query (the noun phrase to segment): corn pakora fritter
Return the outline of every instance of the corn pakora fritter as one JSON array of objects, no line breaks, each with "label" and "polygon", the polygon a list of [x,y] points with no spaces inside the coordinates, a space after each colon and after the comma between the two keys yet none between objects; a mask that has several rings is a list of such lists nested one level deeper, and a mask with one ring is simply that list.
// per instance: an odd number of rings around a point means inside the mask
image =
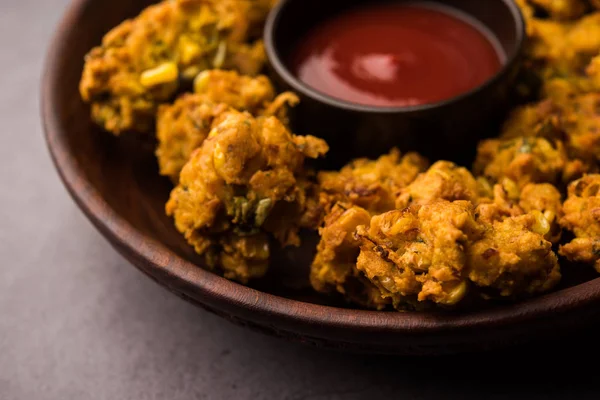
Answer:
[{"label": "corn pakora fritter", "polygon": [[276,115],[282,120],[286,120],[286,104],[295,104],[298,100],[294,94],[288,92],[275,97],[275,91],[269,79],[265,76],[252,77],[239,74],[233,71],[210,70],[200,73],[195,82],[195,94],[185,94],[179,98],[172,104],[161,105],[158,110],[156,132],[158,143],[156,154],[158,161],[161,175],[169,176],[176,183],[181,170],[190,157],[193,151],[200,146],[211,130],[213,121],[221,114],[232,110],[247,111],[256,116],[265,116]]},{"label": "corn pakora fritter", "polygon": [[[306,158],[318,158],[328,151],[327,144],[323,140],[308,136],[295,136],[275,117],[255,118],[247,112],[229,111],[219,116],[207,138],[193,154],[190,160],[182,170],[178,186],[174,189],[166,206],[167,214],[174,217],[176,226],[198,253],[205,256],[210,267],[223,269],[227,277],[245,282],[264,273],[268,260],[269,248],[266,233],[273,235],[282,245],[299,245],[298,233],[307,201],[306,197],[308,182],[301,182],[305,179],[304,162]],[[245,265],[246,253],[252,254],[254,263]],[[218,260],[224,254],[237,263]],[[224,239],[229,247],[223,246]]]},{"label": "corn pakora fritter", "polygon": [[262,69],[265,59],[262,42],[247,44],[266,16],[272,2],[264,0],[165,0],[160,3],[149,7],[135,18],[124,22],[106,35],[101,46],[95,48],[87,55],[80,85],[80,91],[83,99],[90,103],[93,120],[105,129],[117,135],[126,131],[148,132],[153,130],[157,105],[170,101],[186,82],[191,82],[201,71],[212,68],[235,69],[245,74],[254,75]]},{"label": "corn pakora fritter", "polygon": [[481,199],[476,209],[476,216],[480,221],[490,224],[503,221],[508,218],[530,214],[537,218],[537,223],[535,227],[536,232],[541,233],[545,239],[555,244],[561,239],[561,229],[559,225],[559,220],[562,215],[562,195],[555,186],[550,184],[528,184],[521,188],[509,179],[504,179],[501,184],[493,185],[493,197]]},{"label": "corn pakora fritter", "polygon": [[446,201],[439,201],[427,205],[389,212],[372,218],[369,226],[362,226],[357,229],[361,249],[356,266],[380,291],[381,298],[390,298],[395,308],[415,307],[418,303],[427,300],[437,304],[450,306],[458,303],[467,294],[466,265],[465,249],[469,242],[476,240],[482,233],[482,228],[474,218],[471,205],[468,201],[450,203]]},{"label": "corn pakora fritter", "polygon": [[560,141],[553,143],[544,138],[532,137],[522,137],[510,140],[495,139],[485,140],[479,144],[477,159],[473,167],[475,174],[484,176],[495,183],[506,177],[517,183],[518,186],[523,186],[529,183],[542,183],[546,182],[554,184],[560,182],[566,162],[566,155]]},{"label": "corn pakora fritter", "polygon": [[570,243],[561,246],[559,253],[563,256],[572,261],[584,263],[593,265],[598,272],[600,272],[600,174],[589,175],[571,183],[568,188],[568,196],[563,206],[564,210],[564,215],[559,222],[563,228],[573,233],[575,237]]},{"label": "corn pakora fritter", "polygon": [[[546,19],[537,17],[535,9],[521,1],[520,3],[526,20],[528,39],[526,50],[525,66],[534,72],[544,82],[550,79],[567,75],[578,76],[593,57],[597,56],[600,50],[600,13],[593,12],[574,20],[561,21],[556,19]],[[569,3],[566,7],[573,11],[576,3],[572,1],[568,2],[545,1],[541,0],[537,3],[545,2],[550,3]]]},{"label": "corn pakora fritter", "polygon": [[[451,306],[460,302],[467,293],[468,287],[474,285],[499,297],[521,297],[544,291],[555,284],[560,276],[556,256],[550,248],[560,237],[558,219],[562,214],[561,193],[551,184],[527,184],[523,188],[507,178],[492,187],[485,179],[477,179],[466,169],[449,162],[437,162],[426,171],[418,175],[414,181],[397,192],[396,209],[383,214],[355,206],[351,203],[338,202],[331,213],[326,216],[316,257],[311,268],[311,282],[316,291],[328,293],[337,291],[354,303],[373,308],[382,308],[391,303],[396,309],[420,309],[432,304]],[[482,257],[480,253],[490,248],[487,255],[496,250],[493,270],[481,272]],[[523,277],[516,276],[522,267],[518,261],[522,259],[534,262],[530,271],[522,271]],[[537,272],[541,277],[548,275],[547,284],[538,287]],[[510,242],[508,232],[513,229],[515,243]],[[449,263],[443,268],[436,266],[443,260]],[[362,283],[363,290],[357,291],[357,283]],[[464,233],[459,241],[457,230]],[[512,278],[520,280],[510,284]]]},{"label": "corn pakora fritter", "polygon": [[512,217],[488,226],[482,238],[470,245],[467,252],[468,266],[468,274],[470,281],[476,285],[487,295],[506,297],[523,297],[545,292],[553,288],[560,281],[561,275],[557,256],[552,250],[552,243],[544,238],[547,231],[546,223],[540,224],[540,217],[544,220],[543,216],[529,213],[518,217]]},{"label": "corn pakora fritter", "polygon": [[[368,212],[357,207],[335,209],[322,232],[322,239],[311,272],[311,282],[316,290],[326,292],[337,290],[349,300],[367,307],[381,308],[390,303],[398,310],[422,309],[436,304],[440,306],[455,306],[465,299],[471,288],[486,297],[514,298],[525,297],[550,290],[561,279],[557,255],[552,250],[552,243],[544,239],[545,227],[540,227],[538,218],[533,212],[489,223],[478,219],[475,207],[471,202],[462,200],[456,201],[437,200],[427,204],[411,206],[403,210],[395,210],[369,218]],[[363,288],[357,297],[355,282],[362,282]]]}]

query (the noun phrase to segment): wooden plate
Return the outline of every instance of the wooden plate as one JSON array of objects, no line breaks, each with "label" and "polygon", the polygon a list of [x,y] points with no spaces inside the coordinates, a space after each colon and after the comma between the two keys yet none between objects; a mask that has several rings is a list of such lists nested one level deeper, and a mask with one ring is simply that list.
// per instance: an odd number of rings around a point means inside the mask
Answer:
[{"label": "wooden plate", "polygon": [[307,282],[308,268],[315,246],[315,236],[307,233],[304,247],[275,254],[270,275],[250,288],[226,280],[197,266],[194,253],[164,214],[163,208],[171,187],[168,181],[159,177],[151,145],[132,136],[117,139],[99,130],[90,122],[89,109],[79,98],[78,85],[85,55],[111,27],[136,14],[151,2],[147,0],[75,0],[59,27],[48,56],[42,90],[42,112],[48,146],[62,180],[78,205],[98,229],[121,254],[146,275],[179,296],[232,321],[274,335],[322,347],[356,351],[409,354],[437,354],[480,350],[503,346],[532,339],[539,340],[560,334],[591,321],[600,311],[600,279],[583,281],[579,278],[568,279],[560,290],[519,304],[500,305],[489,309],[459,313],[409,313],[379,312],[351,309],[334,298],[323,297],[312,292]]}]

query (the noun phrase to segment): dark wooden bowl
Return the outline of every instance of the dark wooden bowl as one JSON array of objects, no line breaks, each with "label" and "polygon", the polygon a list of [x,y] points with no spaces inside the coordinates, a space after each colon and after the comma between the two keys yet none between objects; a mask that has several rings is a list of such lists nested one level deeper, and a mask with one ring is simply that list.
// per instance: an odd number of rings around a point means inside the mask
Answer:
[{"label": "dark wooden bowl", "polygon": [[600,311],[600,278],[582,282],[575,280],[558,291],[519,304],[499,305],[489,309],[458,313],[410,313],[378,312],[350,309],[336,299],[319,296],[310,290],[306,277],[315,239],[307,235],[306,248],[282,252],[275,257],[270,275],[250,288],[226,280],[197,266],[193,252],[162,211],[170,189],[170,182],[159,177],[151,147],[131,136],[118,139],[100,131],[90,121],[88,107],[82,103],[78,94],[78,83],[85,53],[100,41],[103,34],[126,18],[136,15],[150,0],[76,0],[71,6],[59,27],[48,56],[42,90],[42,110],[47,142],[59,174],[76,202],[97,228],[122,255],[148,276],[177,295],[237,323],[274,335],[322,347],[356,351],[409,354],[435,354],[482,350],[534,339],[538,341],[562,333],[591,321]]}]

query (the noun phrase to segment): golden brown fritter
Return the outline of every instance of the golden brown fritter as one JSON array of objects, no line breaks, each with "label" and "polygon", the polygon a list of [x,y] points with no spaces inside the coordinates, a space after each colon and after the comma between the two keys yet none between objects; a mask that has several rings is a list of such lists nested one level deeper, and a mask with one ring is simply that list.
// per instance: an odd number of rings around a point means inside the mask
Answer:
[{"label": "golden brown fritter", "polygon": [[355,235],[356,227],[363,225],[368,225],[371,217],[368,211],[356,206],[349,206],[338,203],[325,218],[324,226],[320,230],[321,240],[317,249],[317,254],[311,266],[310,279],[313,288],[319,292],[326,293],[338,292],[351,302],[368,308],[383,309],[390,302],[381,296],[380,291],[364,277],[356,268],[357,259],[360,252],[359,243]]},{"label": "golden brown fritter", "polygon": [[246,44],[252,32],[261,24],[268,11],[268,3],[263,0],[165,0],[160,3],[149,7],[137,17],[126,21],[109,32],[104,38],[101,46],[95,48],[87,55],[80,86],[81,97],[87,102],[91,103],[93,120],[107,130],[117,135],[130,130],[145,132],[153,130],[157,106],[170,100],[180,88],[182,82],[193,80],[201,71],[212,68],[236,69],[245,74],[254,75],[262,69],[265,59],[264,48],[260,41],[250,45]]},{"label": "golden brown fritter", "polygon": [[472,204],[466,201],[449,202],[439,201],[423,206],[416,206],[403,210],[393,211],[373,217],[369,227],[359,226],[357,232],[361,245],[361,250],[356,267],[380,290],[383,297],[391,299],[395,308],[402,309],[413,307],[419,302],[428,301],[442,305],[451,306],[461,301],[467,293],[468,285],[466,270],[466,255],[465,250],[471,241],[477,240],[482,234],[482,226],[474,218]]},{"label": "golden brown fritter", "polygon": [[298,233],[307,202],[305,177],[304,164],[306,158],[316,158],[325,154],[329,148],[324,141],[310,136],[295,136],[275,117],[255,118],[246,112],[231,111],[220,115],[208,137],[196,151],[181,172],[179,184],[172,192],[166,207],[167,214],[174,217],[177,229],[182,233],[199,254],[209,256],[227,249],[223,245],[224,236],[236,257],[243,258],[244,252],[253,254],[252,260],[263,260],[259,268],[240,270],[230,270],[235,263],[221,262],[220,266],[230,278],[244,282],[261,275],[255,271],[264,271],[267,261],[265,255],[268,251],[250,251],[231,242],[239,244],[239,239],[265,232],[271,234],[283,245],[299,245]]},{"label": "golden brown fritter", "polygon": [[589,64],[592,58],[596,56],[600,53],[600,12],[595,12],[585,16],[574,23],[570,28],[567,36],[565,39],[565,46],[563,50],[567,61],[570,62],[571,71],[577,72]]},{"label": "golden brown fritter", "polygon": [[[600,63],[596,59],[586,68],[587,76],[572,75],[551,79],[546,82],[544,95],[548,98],[537,103],[519,107],[510,115],[503,128],[501,135],[502,140],[517,140],[526,137],[533,137],[544,138],[549,142],[564,148],[566,157],[562,173],[562,181],[566,183],[579,178],[586,173],[592,173],[597,171],[597,165],[600,158],[600,116],[598,104],[600,104],[599,83],[597,67]],[[492,157],[490,153],[494,148],[487,148],[488,157]],[[481,164],[492,162],[484,159]]]},{"label": "golden brown fritter", "polygon": [[[573,93],[574,88],[564,81],[558,80],[552,80],[552,98],[537,104],[526,106],[516,110],[506,123],[500,139],[489,142],[482,142],[480,150],[478,164],[475,168],[478,173],[494,160],[500,162],[500,154],[492,154],[504,146],[509,148],[510,141],[525,141],[529,142],[531,137],[544,139],[547,143],[540,142],[544,148],[548,148],[548,143],[553,144],[556,151],[547,150],[547,157],[558,157],[557,152],[562,153],[555,165],[557,169],[562,159],[564,164],[562,168],[562,181],[567,183],[582,176],[583,174],[597,171],[597,164],[600,159],[600,114],[598,106],[600,102],[600,93],[596,92],[582,93]],[[504,166],[497,164],[495,174],[499,172]],[[542,165],[547,165],[540,157],[538,161]],[[538,175],[538,179],[548,179],[548,175],[544,177]]]},{"label": "golden brown fritter", "polygon": [[580,158],[584,160],[591,160],[596,161],[600,160],[600,93],[589,93],[577,97],[564,105],[561,120],[561,125],[566,134],[566,142],[569,149]]},{"label": "golden brown fritter", "polygon": [[[329,172],[320,174],[321,203],[331,204],[335,201],[339,202],[325,219],[326,225],[321,231],[321,240],[311,272],[311,281],[317,291],[331,291],[336,290],[351,301],[366,306],[373,306],[380,308],[391,302],[399,309],[421,307],[417,296],[418,292],[406,297],[390,296],[380,292],[380,285],[370,277],[366,270],[357,269],[357,262],[361,260],[361,265],[377,260],[377,254],[360,252],[361,258],[357,259],[359,252],[358,243],[354,238],[354,233],[363,231],[369,226],[370,216],[374,215],[373,220],[383,217],[378,214],[394,209],[394,195],[400,194],[396,201],[396,208],[405,209],[406,216],[417,212],[420,206],[429,205],[425,210],[432,210],[430,204],[442,199],[454,200],[459,199],[478,201],[485,190],[466,169],[445,161],[436,163],[428,170],[414,177],[427,166],[422,159],[410,154],[401,159],[398,151],[393,151],[390,155],[384,156],[377,161],[357,160],[347,166],[339,173]],[[437,289],[429,282],[422,293],[434,293]],[[452,300],[436,298],[435,302],[448,304]],[[353,204],[364,205],[365,208],[351,206]],[[393,210],[385,215],[395,215]],[[357,288],[362,288],[357,296]]]},{"label": "golden brown fritter", "polygon": [[561,181],[562,175],[567,161],[565,151],[561,141],[552,141],[539,137],[522,137],[510,140],[496,139],[483,140],[478,146],[477,158],[474,164],[473,169],[475,174],[484,176],[492,182],[499,182],[506,177],[513,180],[520,188],[529,183],[551,183],[555,184]]},{"label": "golden brown fritter", "polygon": [[566,245],[561,246],[559,253],[563,256],[572,261],[593,264],[596,270],[600,273],[600,175],[594,173],[571,183],[568,188],[568,196],[563,206],[564,214],[560,221],[561,226],[575,235],[575,239]]},{"label": "golden brown fritter", "polygon": [[519,207],[526,213],[533,215],[537,220],[534,231],[543,235],[545,239],[555,244],[561,239],[562,232],[559,223],[563,213],[562,206],[562,198],[561,194],[556,187],[550,184],[528,184],[522,190],[519,202]]},{"label": "golden brown fritter", "polygon": [[557,72],[577,74],[600,52],[600,13],[594,12],[572,23],[563,23],[545,20],[535,20],[531,23],[533,27],[533,39],[538,45],[532,56],[547,62],[551,69]]},{"label": "golden brown fritter", "polygon": [[553,105],[554,112],[560,116],[561,110],[567,108],[571,100],[579,95],[593,92],[598,90],[592,76],[587,73],[588,70],[593,73],[593,69],[589,69],[589,65],[584,70],[586,74],[569,74],[558,76],[554,76],[546,80],[542,86],[541,95],[544,99],[551,101]]},{"label": "golden brown fritter", "polygon": [[469,200],[475,203],[479,200],[482,188],[478,184],[472,174],[466,169],[448,161],[438,161],[425,172],[420,174],[411,184],[400,190],[399,195],[396,201],[396,208],[401,209],[405,208],[411,205],[423,205],[441,199],[450,201],[459,200]]},{"label": "golden brown fritter", "polygon": [[546,239],[551,228],[548,218],[557,218],[552,215],[560,213],[560,194],[549,184],[539,185],[527,185],[522,192],[519,204],[515,204],[515,214],[487,220],[470,201],[455,201],[437,200],[424,205],[413,205],[405,209],[392,211],[371,217],[367,210],[355,206],[347,208],[339,203],[327,218],[325,227],[321,231],[322,238],[311,271],[311,282],[316,290],[327,293],[337,291],[353,302],[368,307],[380,309],[390,303],[398,310],[422,309],[434,304],[442,306],[455,306],[465,298],[472,283],[478,287],[478,292],[485,297],[503,297],[520,298],[547,291],[556,285],[560,279],[560,271],[556,255],[552,251],[552,243]]},{"label": "golden brown fritter", "polygon": [[201,73],[196,81],[196,94],[185,94],[171,105],[161,105],[158,110],[157,123],[157,133],[158,145],[156,153],[160,168],[161,175],[169,176],[176,183],[181,169],[189,159],[193,151],[200,146],[211,130],[214,119],[223,113],[231,110],[248,111],[254,115],[268,116],[275,115],[286,121],[288,103],[294,104],[299,100],[293,93],[284,93],[275,98],[275,92],[271,83],[268,78],[264,76],[252,77],[241,75],[233,71],[210,70]]},{"label": "golden brown fritter", "polygon": [[482,238],[469,245],[467,253],[468,273],[469,280],[484,290],[488,295],[506,297],[523,297],[545,292],[553,288],[560,280],[561,276],[557,257],[552,250],[552,243],[544,239],[543,232],[535,232],[539,225],[539,219],[531,213],[522,216],[508,218],[488,226]]},{"label": "golden brown fritter", "polygon": [[378,160],[358,159],[353,161],[339,171],[332,171],[320,172],[318,176],[319,186],[321,193],[321,203],[326,213],[338,202],[350,203],[366,209],[372,213],[381,213],[395,209],[395,201],[398,191],[409,184],[423,171],[427,168],[428,164],[427,160],[415,153],[409,153],[403,156],[397,149],[393,149],[389,154],[381,156]]}]

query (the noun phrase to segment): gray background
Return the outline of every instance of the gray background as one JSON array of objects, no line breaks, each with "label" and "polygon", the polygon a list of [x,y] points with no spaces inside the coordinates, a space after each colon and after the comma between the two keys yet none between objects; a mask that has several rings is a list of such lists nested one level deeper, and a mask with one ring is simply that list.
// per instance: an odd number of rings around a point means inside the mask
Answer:
[{"label": "gray background", "polygon": [[482,398],[600,398],[597,388],[600,327],[580,332],[559,342],[491,354],[431,359],[361,356],[322,352],[244,330],[175,298],[128,265],[88,223],[65,192],[54,171],[43,142],[38,109],[38,89],[43,57],[51,34],[69,0],[0,0],[0,400],[25,399],[313,399],[351,399],[388,397],[405,399]]}]

